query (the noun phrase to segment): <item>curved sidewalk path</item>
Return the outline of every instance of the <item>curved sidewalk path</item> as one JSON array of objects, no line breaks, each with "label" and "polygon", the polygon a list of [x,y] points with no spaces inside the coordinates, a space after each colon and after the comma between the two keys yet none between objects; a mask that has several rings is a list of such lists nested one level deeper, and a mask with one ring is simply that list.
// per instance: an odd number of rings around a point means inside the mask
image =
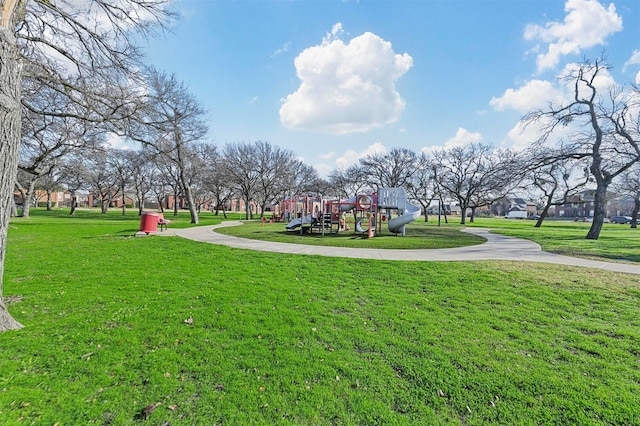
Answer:
[{"label": "curved sidewalk path", "polygon": [[505,260],[549,263],[594,268],[609,271],[640,274],[640,265],[607,262],[577,258],[544,252],[538,244],[528,240],[493,234],[487,228],[467,228],[462,231],[485,238],[486,242],[478,245],[444,249],[382,249],[352,248],[305,245],[254,240],[225,235],[215,232],[216,228],[241,225],[242,221],[230,221],[212,226],[204,226],[174,230],[175,235],[192,240],[244,249],[280,253],[385,260],[418,261],[464,261],[487,260]]}]

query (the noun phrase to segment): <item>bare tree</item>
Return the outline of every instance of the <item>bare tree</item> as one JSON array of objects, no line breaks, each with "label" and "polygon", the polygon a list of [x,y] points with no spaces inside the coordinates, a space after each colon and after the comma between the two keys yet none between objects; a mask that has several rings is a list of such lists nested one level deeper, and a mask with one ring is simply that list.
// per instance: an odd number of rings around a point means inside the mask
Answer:
[{"label": "bare tree", "polygon": [[523,171],[516,156],[510,150],[497,150],[488,145],[472,143],[467,145],[434,152],[434,179],[437,183],[439,189],[445,194],[457,200],[461,209],[461,224],[466,224],[467,209],[472,209],[471,222],[475,215],[475,209],[486,205],[507,195],[519,184],[519,180]]},{"label": "bare tree", "polygon": [[589,162],[589,169],[596,183],[593,221],[585,239],[598,239],[604,222],[607,189],[614,179],[626,171],[640,160],[640,88],[632,86],[627,90],[619,86],[611,86],[602,93],[601,82],[610,68],[602,57],[594,61],[585,60],[577,68],[570,71],[564,78],[572,91],[572,100],[560,105],[550,104],[548,108],[536,110],[529,113],[523,119],[526,125],[538,124],[540,128],[540,136],[536,144],[543,147],[560,128],[566,127],[572,132],[567,139],[559,142],[563,158],[582,159]]},{"label": "bare tree", "polygon": [[633,199],[634,204],[632,216],[631,228],[637,228],[640,210],[640,162],[635,164],[629,169],[619,176],[616,181],[614,181],[613,186],[618,193],[623,196],[627,196]]},{"label": "bare tree", "polygon": [[245,204],[245,218],[248,220],[253,214],[250,207],[253,200],[259,184],[259,169],[256,157],[256,148],[254,144],[246,143],[232,143],[225,146],[223,152],[224,158],[231,182],[235,188],[235,192],[240,195]]},{"label": "bare tree", "polygon": [[[549,211],[552,206],[560,206],[566,204],[569,198],[575,195],[586,186],[589,181],[590,176],[583,163],[576,160],[563,158],[560,156],[554,160],[548,161],[541,163],[535,162],[536,165],[532,168],[530,176],[530,182],[533,188],[542,194],[541,198],[544,206],[534,227],[540,227],[547,216]],[[548,151],[546,157],[551,158]],[[582,173],[582,179],[579,177]]]},{"label": "bare tree", "polygon": [[187,167],[188,183],[192,190],[198,213],[200,213],[203,207],[214,202],[215,196],[214,192],[212,192],[207,184],[209,177],[212,172],[212,165],[215,164],[218,154],[216,146],[206,143],[197,143],[187,152]]},{"label": "bare tree", "polygon": [[106,214],[114,198],[119,195],[122,184],[116,169],[112,161],[114,150],[94,150],[91,155],[84,159],[85,180],[93,194],[98,200],[100,204],[102,214]]},{"label": "bare tree", "polygon": [[343,169],[336,169],[331,172],[329,176],[329,182],[335,193],[335,195],[341,198],[349,198],[368,191],[372,191],[372,187],[368,184],[368,173],[366,169],[359,164],[355,164]]},{"label": "bare tree", "polygon": [[228,172],[223,156],[219,153],[218,154],[209,165],[209,172],[205,178],[204,184],[213,195],[213,201],[215,208],[215,215],[217,216],[222,209],[223,216],[227,219],[226,210],[226,205],[232,197],[234,193],[230,175]]},{"label": "bare tree", "polygon": [[424,212],[424,221],[428,222],[428,210],[432,202],[439,197],[438,187],[434,178],[434,167],[431,158],[423,152],[417,160],[416,170],[412,175],[410,179],[406,184],[407,190],[410,196],[420,204]]},{"label": "bare tree", "polygon": [[155,194],[158,201],[162,206],[168,195],[169,190],[173,198],[173,215],[177,217],[180,206],[180,200],[183,194],[182,189],[183,186],[180,179],[179,169],[176,163],[164,155],[154,152],[153,161],[156,168],[156,175],[152,189]]},{"label": "bare tree", "polygon": [[[126,96],[128,92],[108,83],[128,81],[141,54],[133,44],[132,31],[149,34],[153,23],[162,23],[167,16],[164,10],[166,0],[96,0],[89,2],[24,0],[0,0],[1,19],[0,23],[0,281],[3,273],[7,231],[13,197],[13,190],[18,162],[18,154],[21,137],[21,86],[23,69],[26,77],[37,80],[66,95],[78,104],[85,104],[91,98],[92,112],[83,119],[101,122],[115,118],[119,119],[130,110],[123,101],[132,99]],[[0,332],[21,327],[9,314],[0,296]],[[22,41],[18,49],[18,38]]]},{"label": "bare tree", "polygon": [[77,192],[82,189],[88,187],[87,178],[88,173],[86,168],[86,164],[81,154],[77,155],[71,155],[64,158],[59,166],[60,172],[59,182],[64,185],[71,194],[70,207],[70,215],[74,215],[78,204],[77,199]]},{"label": "bare tree", "polygon": [[168,75],[152,68],[148,72],[148,91],[144,97],[144,107],[136,117],[131,121],[128,136],[156,149],[158,153],[165,156],[176,165],[182,191],[186,199],[191,217],[191,223],[197,224],[199,220],[196,203],[190,186],[188,182],[189,178],[187,170],[189,162],[189,155],[190,145],[202,139],[208,131],[206,112],[196,98],[190,93],[185,85],[179,81],[175,75]]},{"label": "bare tree", "polygon": [[[20,174],[15,186],[28,198],[32,198],[36,182],[44,175],[50,173],[59,159],[73,151],[85,147],[92,147],[98,145],[103,139],[103,129],[88,121],[78,118],[89,115],[86,107],[73,102],[65,95],[37,80],[26,78],[23,81],[23,89],[22,142],[20,148],[20,156],[19,169],[25,172]],[[23,207],[21,216],[29,217],[29,203]]]},{"label": "bare tree", "polygon": [[286,180],[284,189],[280,195],[282,197],[289,194],[300,194],[312,192],[330,196],[331,188],[327,181],[319,178],[317,170],[312,166],[304,163],[301,159],[295,158],[289,164],[285,179]]},{"label": "bare tree", "polygon": [[[51,211],[53,206],[52,205],[52,192],[57,189],[61,189],[60,180],[60,171],[58,161],[52,166],[54,167],[49,168],[48,172],[40,176],[38,183],[38,188],[46,192],[46,207],[47,211]],[[41,197],[38,201],[42,201]]]},{"label": "bare tree", "polygon": [[371,154],[359,160],[360,164],[365,172],[368,184],[371,188],[388,187],[405,187],[417,169],[418,158],[414,152],[408,149],[402,148],[393,148],[390,152],[382,154]]},{"label": "bare tree", "polygon": [[121,198],[122,206],[122,216],[126,215],[127,195],[127,189],[129,185],[132,185],[132,180],[137,164],[138,153],[130,150],[124,150],[112,149],[109,154],[107,160],[108,167],[112,171],[115,182],[118,188],[118,193]]},{"label": "bare tree", "polygon": [[143,149],[137,152],[131,151],[131,183],[134,190],[136,203],[138,207],[138,215],[140,216],[143,211],[146,198],[151,192],[154,184],[155,174],[154,176],[155,168],[152,159],[152,155],[147,149]]},{"label": "bare tree", "polygon": [[255,163],[257,167],[257,185],[255,194],[255,198],[260,208],[260,216],[263,217],[267,204],[276,200],[280,196],[284,195],[291,188],[291,184],[299,186],[300,181],[297,175],[304,170],[298,167],[300,162],[292,151],[286,150],[280,148],[263,141],[258,141],[254,143]]}]

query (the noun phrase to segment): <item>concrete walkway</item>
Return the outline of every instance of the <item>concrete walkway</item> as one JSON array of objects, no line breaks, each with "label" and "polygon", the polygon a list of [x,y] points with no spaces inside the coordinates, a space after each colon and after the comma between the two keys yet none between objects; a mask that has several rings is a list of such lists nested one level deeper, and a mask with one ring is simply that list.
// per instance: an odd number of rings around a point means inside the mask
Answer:
[{"label": "concrete walkway", "polygon": [[294,244],[254,240],[219,234],[214,230],[221,227],[242,225],[242,221],[230,221],[212,226],[205,226],[165,231],[156,235],[176,235],[186,239],[244,249],[280,253],[385,260],[410,261],[464,261],[487,260],[502,260],[536,262],[579,266],[640,275],[640,265],[607,262],[577,258],[543,252],[538,244],[531,241],[489,233],[489,229],[481,228],[465,228],[464,232],[480,236],[486,239],[485,243],[473,246],[444,249],[422,249],[418,250],[404,249],[382,249],[350,248]]}]

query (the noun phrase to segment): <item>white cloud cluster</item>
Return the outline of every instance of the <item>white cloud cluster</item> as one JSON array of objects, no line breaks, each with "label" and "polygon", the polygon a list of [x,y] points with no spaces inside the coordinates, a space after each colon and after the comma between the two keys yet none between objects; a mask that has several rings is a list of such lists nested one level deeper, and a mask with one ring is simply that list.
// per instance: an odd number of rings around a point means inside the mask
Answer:
[{"label": "white cloud cluster", "polygon": [[463,128],[457,128],[456,135],[452,137],[445,141],[444,148],[447,149],[455,147],[459,147],[467,145],[473,143],[478,143],[482,141],[483,137],[479,132],[471,132]]},{"label": "white cloud cluster", "polygon": [[283,46],[277,49],[271,56],[272,57],[274,57],[284,53],[288,52],[291,45],[291,42],[286,42]]},{"label": "white cloud cluster", "polygon": [[550,101],[557,104],[563,100],[562,92],[549,81],[541,80],[531,80],[521,87],[517,89],[507,89],[501,97],[493,97],[489,103],[496,110],[501,111],[511,109],[524,113],[536,108],[542,107]]},{"label": "white cloud cluster", "polygon": [[340,169],[345,169],[352,165],[358,163],[359,159],[363,158],[369,155],[378,154],[384,154],[388,152],[385,146],[381,142],[377,142],[373,144],[368,146],[365,150],[361,152],[357,152],[353,150],[346,151],[343,155],[336,159],[336,167]]},{"label": "white cloud cluster", "polygon": [[125,150],[133,150],[137,149],[136,144],[114,133],[108,132],[105,139],[105,144],[108,148],[112,149]]},{"label": "white cloud cluster", "polygon": [[364,132],[396,122],[405,107],[405,102],[396,89],[395,82],[413,66],[413,58],[406,53],[397,55],[393,50],[391,43],[370,32],[365,33],[352,39],[346,44],[338,38],[342,31],[342,26],[338,22],[324,38],[320,45],[307,48],[296,57],[294,64],[301,84],[295,92],[287,96],[280,108],[280,120],[285,127],[312,130],[317,130],[337,134]]},{"label": "white cloud cluster", "polygon": [[446,140],[442,146],[435,146],[425,147],[420,150],[427,154],[440,149],[450,149],[456,147],[462,147],[469,144],[474,143],[478,143],[483,140],[483,136],[478,132],[471,132],[461,127],[457,129],[455,136],[452,137]]},{"label": "white cloud cluster", "polygon": [[[628,67],[634,65],[640,65],[640,50],[634,50],[634,51],[631,56],[625,63],[622,69],[624,73]],[[640,69],[636,74],[635,78],[635,82],[636,84],[640,84]]]},{"label": "white cloud cluster", "polygon": [[524,36],[526,40],[540,40],[548,45],[547,53],[542,53],[537,56],[538,72],[553,68],[559,63],[560,57],[570,54],[578,54],[583,49],[605,44],[608,36],[622,30],[622,18],[618,15],[614,4],[612,3],[606,8],[596,0],[567,0],[564,7],[567,14],[563,22],[549,22],[544,27],[532,24],[527,26]]}]

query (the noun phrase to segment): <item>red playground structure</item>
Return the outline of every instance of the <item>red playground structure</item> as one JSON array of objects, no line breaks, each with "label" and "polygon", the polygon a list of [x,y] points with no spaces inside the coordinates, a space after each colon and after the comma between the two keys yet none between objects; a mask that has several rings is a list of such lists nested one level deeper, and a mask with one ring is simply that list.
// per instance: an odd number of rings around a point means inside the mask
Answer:
[{"label": "red playground structure", "polygon": [[300,233],[320,232],[324,235],[326,233],[337,233],[348,229],[345,218],[346,212],[355,211],[355,233],[365,233],[370,237],[375,236],[376,224],[385,220],[386,216],[381,214],[381,209],[393,209],[397,210],[398,215],[388,221],[388,228],[390,232],[405,235],[405,225],[417,219],[420,215],[420,208],[408,202],[405,190],[401,188],[379,188],[377,193],[360,195],[344,200],[330,200],[312,196],[289,197],[283,204],[285,220],[289,221],[285,229],[292,231],[300,228]]}]

